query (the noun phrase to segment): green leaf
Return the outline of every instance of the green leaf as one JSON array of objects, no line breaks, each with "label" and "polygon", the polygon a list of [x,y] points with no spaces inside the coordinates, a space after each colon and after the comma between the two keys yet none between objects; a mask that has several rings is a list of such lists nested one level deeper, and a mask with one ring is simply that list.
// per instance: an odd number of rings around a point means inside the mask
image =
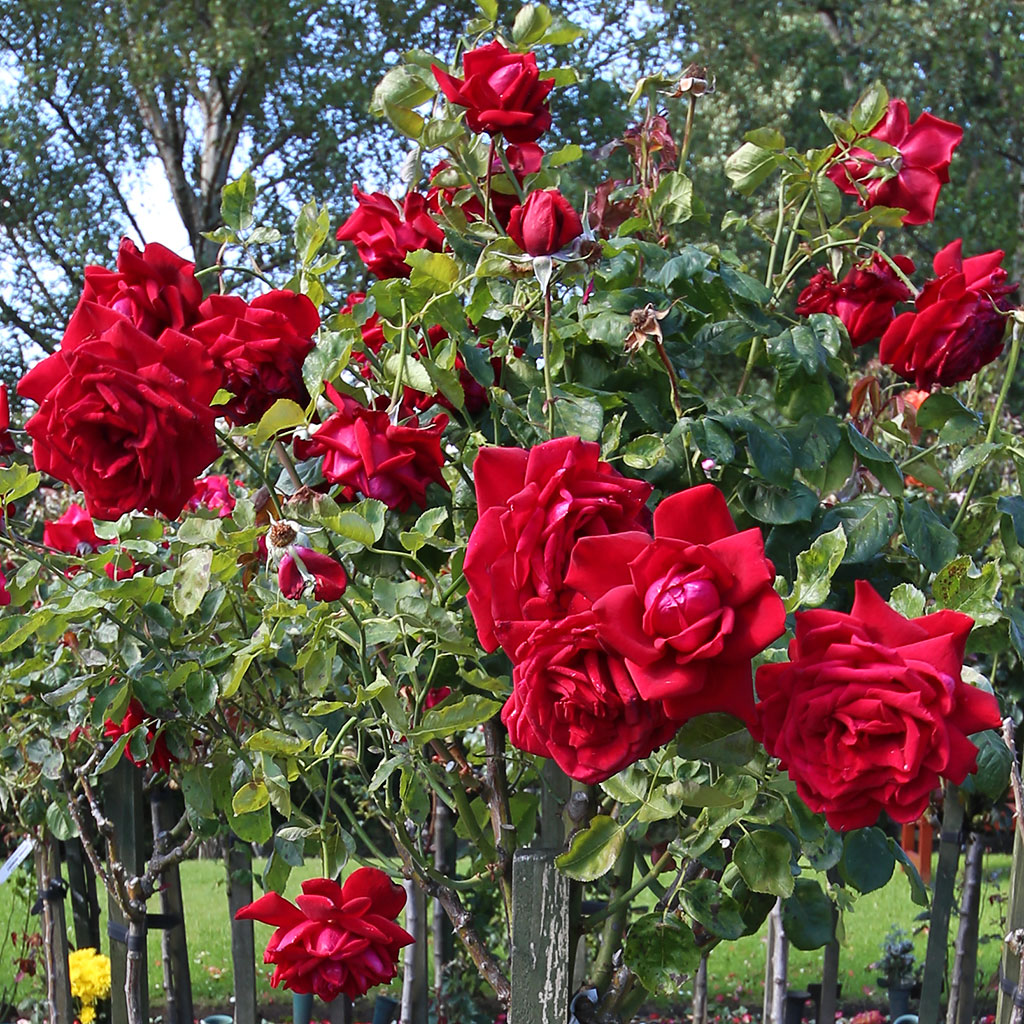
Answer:
[{"label": "green leaf", "polygon": [[848,424],[848,435],[852,446],[859,457],[891,494],[903,494],[903,476],[891,456],[859,432],[852,424]]},{"label": "green leaf", "polygon": [[570,143],[565,145],[549,154],[546,159],[549,167],[558,167],[582,159],[583,155],[583,149],[578,145],[574,143]]},{"label": "green leaf", "polygon": [[578,436],[587,441],[599,441],[602,432],[604,412],[602,406],[596,399],[571,396],[561,396],[556,399],[555,408],[555,417],[564,434],[570,436]]},{"label": "green leaf", "polygon": [[808,550],[800,553],[796,556],[797,576],[792,591],[784,602],[787,613],[800,608],[818,607],[826,601],[831,590],[831,581],[845,554],[848,542],[841,525],[815,539]]},{"label": "green leaf", "polygon": [[524,47],[538,41],[546,32],[552,23],[552,15],[548,7],[543,4],[535,4],[531,3],[523,6],[517,14],[513,24],[512,39],[518,45]]},{"label": "green leaf", "polygon": [[838,868],[844,881],[863,894],[877,890],[884,886],[892,876],[895,865],[895,860],[888,846],[888,837],[878,827],[856,829],[844,835],[843,852]]},{"label": "green leaf", "polygon": [[740,906],[732,896],[721,889],[718,882],[705,878],[684,884],[678,891],[683,909],[690,917],[716,936],[728,940],[735,940],[744,935],[747,929]]},{"label": "green leaf", "polygon": [[913,585],[908,583],[904,583],[897,586],[890,595],[888,604],[906,618],[915,618],[920,617],[924,614],[925,606],[925,595]]},{"label": "green leaf", "polygon": [[938,572],[958,554],[958,539],[933,510],[925,498],[905,502],[902,522],[904,532],[911,550],[929,572]]},{"label": "green leaf", "polygon": [[228,822],[231,829],[238,838],[246,842],[261,843],[267,842],[273,834],[269,802],[266,805],[251,813],[229,815]]},{"label": "green leaf", "polygon": [[437,293],[449,292],[459,278],[459,267],[453,258],[445,254],[432,252],[421,248],[408,253],[404,261],[413,268],[411,283],[414,287],[423,286]]},{"label": "green leaf", "polygon": [[878,495],[860,497],[828,510],[823,519],[823,529],[830,530],[840,523],[846,535],[848,546],[843,559],[844,564],[854,564],[867,561],[884,548],[898,528],[899,517],[898,508],[891,498]]},{"label": "green leaf", "polygon": [[728,157],[725,166],[725,173],[735,189],[745,195],[749,195],[774,172],[781,162],[781,155],[746,141],[742,146]]},{"label": "green leaf", "polygon": [[700,760],[719,766],[731,765],[740,766],[748,763],[753,757],[757,748],[746,726],[733,716],[722,713],[708,713],[692,718],[682,726],[676,736],[675,742],[679,756],[687,760]]},{"label": "green leaf", "polygon": [[611,870],[621,850],[626,838],[625,828],[608,815],[598,815],[591,819],[588,827],[574,834],[568,850],[557,857],[555,863],[564,874],[578,881],[593,881],[601,877]]},{"label": "green leaf", "polygon": [[999,620],[1001,616],[998,595],[1001,582],[1001,574],[996,563],[988,562],[979,570],[968,555],[963,555],[953,560],[939,572],[932,584],[932,593],[939,607],[962,612],[972,617],[977,625],[989,625]]},{"label": "green leaf", "polygon": [[77,830],[73,820],[64,806],[55,802],[50,802],[47,807],[45,816],[47,828],[58,841],[65,842],[77,836]]},{"label": "green leaf", "polygon": [[693,196],[693,185],[689,178],[681,172],[671,171],[663,177],[651,200],[654,213],[665,226],[686,222],[692,216]]},{"label": "green leaf", "polygon": [[225,185],[221,191],[221,216],[226,226],[236,231],[246,231],[253,225],[253,210],[256,198],[256,190],[253,178],[249,171],[245,171],[238,179]]},{"label": "green leaf", "polygon": [[795,948],[802,950],[819,949],[832,940],[834,932],[832,903],[816,881],[801,878],[796,880],[794,893],[783,902],[783,926],[785,933]]},{"label": "green leaf", "polygon": [[747,886],[753,891],[769,893],[785,899],[794,891],[794,880],[790,864],[792,851],[789,841],[780,833],[766,829],[761,829],[742,836],[734,849],[733,860]]},{"label": "green leaf", "polygon": [[650,913],[636,920],[630,927],[623,949],[624,961],[651,994],[675,996],[700,965],[701,954],[691,930],[673,917],[666,917],[661,913]]},{"label": "green leaf", "polygon": [[266,785],[261,781],[249,781],[236,791],[232,799],[232,810],[235,815],[248,814],[259,810],[269,804],[269,795]]},{"label": "green leaf", "polygon": [[541,45],[550,46],[566,45],[585,35],[585,29],[571,21],[563,15],[555,13],[552,18],[552,23],[539,41]]},{"label": "green leaf", "polygon": [[480,10],[488,21],[493,22],[496,20],[498,13],[498,7],[497,0],[475,0]]},{"label": "green leaf", "polygon": [[892,837],[887,838],[889,849],[907,879],[911,889],[911,899],[918,906],[925,907],[929,905],[930,895],[928,889],[925,885],[916,866],[912,863],[900,844]]},{"label": "green leaf", "polygon": [[741,502],[748,513],[760,522],[773,525],[778,525],[809,521],[817,508],[818,504],[818,496],[803,484],[795,481],[787,486],[765,484],[752,484],[742,489],[740,493]]},{"label": "green leaf", "polygon": [[215,705],[219,693],[217,680],[213,673],[207,670],[192,672],[187,676],[185,683],[185,694],[194,712],[201,717],[210,713]]},{"label": "green leaf", "polygon": [[453,704],[447,701],[440,706],[429,710],[424,714],[422,725],[409,734],[411,740],[421,744],[431,740],[460,735],[490,719],[501,710],[502,702],[471,693]]},{"label": "green leaf", "polygon": [[371,100],[370,109],[371,113],[378,115],[384,114],[388,106],[407,109],[411,114],[412,109],[432,98],[436,91],[433,76],[428,70],[409,64],[403,64],[389,70],[375,89]]},{"label": "green leaf", "polygon": [[424,117],[415,111],[405,107],[387,102],[383,102],[383,112],[388,121],[403,135],[411,139],[418,140],[424,132],[425,122]]},{"label": "green leaf", "polygon": [[635,439],[625,446],[622,454],[623,462],[631,468],[641,470],[653,468],[666,454],[666,449],[664,441],[660,435],[646,434]]},{"label": "green leaf", "polygon": [[196,547],[187,551],[182,555],[180,563],[174,574],[172,601],[175,610],[184,618],[195,613],[198,609],[209,588],[213,551],[205,547]]},{"label": "green leaf", "polygon": [[330,216],[326,205],[319,209],[314,201],[310,201],[301,208],[294,225],[294,241],[300,264],[305,267],[311,263],[327,239],[330,229]]},{"label": "green leaf", "polygon": [[870,85],[858,99],[852,111],[850,119],[855,129],[862,134],[868,132],[878,124],[887,112],[889,101],[888,93],[885,87],[880,81],[876,80]]},{"label": "green leaf", "polygon": [[929,395],[917,410],[915,418],[917,426],[925,430],[938,430],[950,422],[961,422],[976,428],[981,422],[980,417],[947,392],[939,391]]},{"label": "green leaf", "polygon": [[306,425],[305,411],[294,401],[290,399],[278,399],[262,416],[257,427],[254,438],[256,444],[262,444],[282,431]]},{"label": "green leaf", "polygon": [[966,791],[979,794],[994,804],[1003,796],[1009,784],[1012,757],[1008,748],[999,733],[994,730],[986,730],[969,737],[978,749],[976,771],[970,774],[962,785]]},{"label": "green leaf", "polygon": [[333,532],[341,536],[367,547],[372,545],[377,539],[373,525],[365,518],[355,510],[347,510],[332,516],[328,516],[323,519],[324,526]]},{"label": "green leaf", "polygon": [[250,750],[288,756],[295,756],[308,748],[310,741],[294,734],[268,728],[259,730],[252,735],[246,742],[246,747]]}]

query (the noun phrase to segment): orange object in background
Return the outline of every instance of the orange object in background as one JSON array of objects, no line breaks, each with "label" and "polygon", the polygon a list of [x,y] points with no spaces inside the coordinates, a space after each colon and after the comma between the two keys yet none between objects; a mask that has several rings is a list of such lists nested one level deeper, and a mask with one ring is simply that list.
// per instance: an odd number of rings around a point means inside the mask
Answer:
[{"label": "orange object in background", "polygon": [[930,882],[933,845],[933,835],[934,827],[926,815],[916,821],[902,825],[901,836],[901,845],[908,858],[915,865],[925,885]]}]

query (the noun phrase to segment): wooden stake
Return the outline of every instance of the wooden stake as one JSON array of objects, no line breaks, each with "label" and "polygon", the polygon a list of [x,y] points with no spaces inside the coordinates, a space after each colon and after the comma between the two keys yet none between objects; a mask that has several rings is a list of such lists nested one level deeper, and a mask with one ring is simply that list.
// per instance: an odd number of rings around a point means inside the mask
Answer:
[{"label": "wooden stake", "polygon": [[405,881],[404,885],[406,890],[405,927],[415,941],[404,949],[404,969],[400,1024],[427,1024],[428,1014],[428,987],[426,953],[427,940],[426,901],[424,891],[412,881]]},{"label": "wooden stake", "polygon": [[950,996],[947,1011],[947,1024],[971,1024],[974,1018],[975,996],[975,978],[977,966],[981,879],[984,849],[984,840],[978,832],[971,832],[965,857],[964,880],[960,910],[959,926],[955,949],[954,967],[951,975]]},{"label": "wooden stake", "polygon": [[230,835],[227,841],[226,861],[228,880],[228,893],[235,1002],[235,1024],[257,1024],[256,996],[255,946],[252,920],[235,920],[235,914],[242,907],[252,902],[253,895],[252,876],[252,853],[250,845]]},{"label": "wooden stake", "polygon": [[51,1024],[68,1024],[73,1019],[68,960],[68,946],[63,894],[64,890],[60,883],[60,862],[56,843],[51,834],[44,831],[36,846],[35,855],[36,872],[41,903],[40,911],[46,972],[49,1018]]}]

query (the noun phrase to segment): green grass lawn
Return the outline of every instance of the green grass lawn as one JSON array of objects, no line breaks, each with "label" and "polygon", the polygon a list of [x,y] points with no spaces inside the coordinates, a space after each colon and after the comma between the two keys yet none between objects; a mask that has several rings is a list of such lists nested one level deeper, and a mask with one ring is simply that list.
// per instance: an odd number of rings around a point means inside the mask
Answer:
[{"label": "green grass lawn", "polygon": [[[227,1007],[231,991],[232,975],[224,865],[218,860],[196,860],[181,865],[194,1000],[201,1007]],[[895,924],[914,933],[918,959],[923,959],[927,938],[922,922],[914,920],[922,910],[910,901],[909,888],[899,869],[883,889],[859,898],[853,910],[845,915],[840,965],[844,1007],[882,1006],[885,999],[868,964],[880,957],[880,947],[889,928]],[[709,958],[709,991],[713,1000],[759,1008],[762,999],[765,941],[763,932],[716,948]],[[1008,887],[1009,855],[987,855],[983,883],[978,995],[987,1004],[995,1001],[992,981],[998,965],[1004,896]],[[0,887],[0,925],[9,922],[6,931],[22,931],[24,886],[13,880]],[[798,988],[820,979],[821,952],[790,951],[790,987]],[[160,933],[153,931],[149,937],[149,965],[152,1003],[155,1012],[163,1002]],[[270,989],[268,981],[271,968],[258,963],[258,997],[261,1004],[287,1002],[288,996]],[[311,861],[293,872],[286,895],[293,898],[303,879],[318,874],[319,862]],[[9,946],[0,950],[0,988],[11,986],[14,970]],[[19,997],[43,993],[40,980],[26,979],[19,987]],[[256,923],[257,959],[273,929]],[[674,1003],[685,1004],[690,994],[684,989]],[[155,898],[151,910],[159,909]]]}]

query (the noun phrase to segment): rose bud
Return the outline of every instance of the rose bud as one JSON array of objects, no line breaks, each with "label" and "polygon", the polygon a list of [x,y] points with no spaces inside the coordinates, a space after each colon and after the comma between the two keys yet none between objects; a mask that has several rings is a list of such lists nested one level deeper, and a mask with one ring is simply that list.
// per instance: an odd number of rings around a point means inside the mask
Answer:
[{"label": "rose bud", "polygon": [[522,250],[532,256],[545,256],[561,251],[584,232],[579,214],[556,188],[532,192],[526,199],[524,203],[513,208],[509,217],[508,234]]}]

